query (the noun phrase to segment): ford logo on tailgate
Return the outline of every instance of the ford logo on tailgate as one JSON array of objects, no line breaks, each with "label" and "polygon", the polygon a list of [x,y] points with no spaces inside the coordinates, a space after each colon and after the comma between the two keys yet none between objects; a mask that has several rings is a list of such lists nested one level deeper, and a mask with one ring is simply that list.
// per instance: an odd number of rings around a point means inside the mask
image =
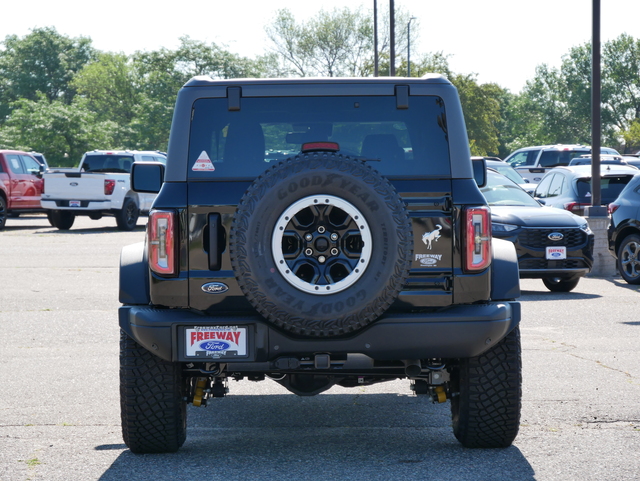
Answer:
[{"label": "ford logo on tailgate", "polygon": [[214,294],[221,294],[225,292],[229,289],[227,285],[223,283],[219,282],[210,282],[202,285],[202,289],[205,293]]},{"label": "ford logo on tailgate", "polygon": [[548,234],[548,239],[552,241],[559,241],[563,239],[564,237],[565,236],[561,233],[557,232],[553,232],[553,233]]}]

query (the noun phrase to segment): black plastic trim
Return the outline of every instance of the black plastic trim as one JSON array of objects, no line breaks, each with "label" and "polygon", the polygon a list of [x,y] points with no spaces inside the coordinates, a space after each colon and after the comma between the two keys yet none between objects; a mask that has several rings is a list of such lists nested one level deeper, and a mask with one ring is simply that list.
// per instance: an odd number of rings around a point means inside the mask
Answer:
[{"label": "black plastic trim", "polygon": [[518,298],[521,294],[519,281],[520,275],[518,267],[517,256],[516,250],[514,244],[508,241],[494,237],[492,240],[492,266],[491,289],[491,299],[495,301],[498,300],[506,300]]},{"label": "black plastic trim", "polygon": [[149,282],[149,273],[145,250],[145,242],[138,243],[126,246],[121,250],[119,277],[119,301],[124,304],[141,305],[150,305]]},{"label": "black plastic trim", "polygon": [[177,333],[179,326],[254,325],[257,338],[265,341],[265,348],[257,351],[251,358],[258,362],[270,361],[286,355],[310,355],[316,353],[343,354],[364,354],[375,360],[390,360],[440,358],[462,358],[478,356],[496,344],[521,321],[520,302],[500,302],[483,304],[453,306],[429,313],[387,314],[366,328],[347,338],[294,338],[278,330],[259,316],[205,316],[200,313],[183,309],[166,309],[137,306],[122,306],[119,310],[120,327],[141,345],[165,360],[186,362],[190,359],[180,358]]}]

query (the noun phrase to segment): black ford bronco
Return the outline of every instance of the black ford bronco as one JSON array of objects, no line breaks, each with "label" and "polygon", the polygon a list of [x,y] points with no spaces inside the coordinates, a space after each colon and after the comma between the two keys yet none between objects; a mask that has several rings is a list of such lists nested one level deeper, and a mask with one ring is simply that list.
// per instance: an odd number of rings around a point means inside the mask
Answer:
[{"label": "black ford bronco", "polygon": [[274,380],[297,395],[315,395],[336,385],[353,387],[402,378],[410,379],[413,391],[440,403],[450,400],[454,435],[466,447],[509,447],[518,432],[521,401],[520,296],[517,258],[512,243],[491,238],[490,212],[478,187],[485,175],[484,163],[472,164],[463,116],[456,88],[439,74],[419,78],[218,80],[197,76],[179,91],[172,124],[167,163],[134,163],[131,184],[137,192],[160,192],[149,215],[146,242],[123,248],[120,270],[120,382],[122,429],[125,442],[133,453],[175,452],[186,440],[186,404],[200,406],[227,393],[229,380]]}]

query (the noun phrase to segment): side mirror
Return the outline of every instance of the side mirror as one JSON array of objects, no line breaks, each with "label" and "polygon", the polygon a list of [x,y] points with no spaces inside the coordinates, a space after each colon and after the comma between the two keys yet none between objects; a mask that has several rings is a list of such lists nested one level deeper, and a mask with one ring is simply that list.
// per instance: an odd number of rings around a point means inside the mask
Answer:
[{"label": "side mirror", "polygon": [[486,185],[487,179],[487,170],[486,159],[483,157],[476,158],[472,158],[473,174],[478,187],[482,188]]},{"label": "side mirror", "polygon": [[159,162],[134,162],[131,169],[131,187],[133,191],[141,193],[158,193],[163,183],[165,166]]}]

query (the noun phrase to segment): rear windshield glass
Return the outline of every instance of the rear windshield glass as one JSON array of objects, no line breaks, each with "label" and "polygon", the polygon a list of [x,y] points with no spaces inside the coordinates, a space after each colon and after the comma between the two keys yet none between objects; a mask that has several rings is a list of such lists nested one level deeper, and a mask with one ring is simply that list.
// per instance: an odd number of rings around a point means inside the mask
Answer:
[{"label": "rear windshield glass", "polygon": [[82,165],[82,170],[86,172],[95,172],[130,173],[132,164],[134,159],[132,155],[88,155],[86,156]]},{"label": "rear windshield glass", "polygon": [[539,165],[542,167],[566,166],[575,158],[591,152],[588,148],[583,150],[565,150],[561,151],[555,150],[547,151],[543,151],[541,155]]},{"label": "rear windshield glass", "polygon": [[189,157],[189,175],[191,179],[230,178],[254,178],[275,162],[299,154],[303,143],[325,141],[337,143],[342,155],[368,159],[372,167],[388,177],[450,176],[449,156],[444,105],[439,97],[411,96],[409,109],[397,109],[395,96],[377,97],[312,97],[242,98],[240,111],[229,111],[227,99],[201,99],[195,102],[191,127]]},{"label": "rear windshield glass", "polygon": [[[633,175],[623,175],[619,176],[605,177],[601,178],[601,196],[603,204],[613,202],[618,197],[620,193],[633,177]],[[579,200],[582,202],[590,202],[592,197],[591,188],[591,178],[582,178],[577,180],[577,188]]]}]

